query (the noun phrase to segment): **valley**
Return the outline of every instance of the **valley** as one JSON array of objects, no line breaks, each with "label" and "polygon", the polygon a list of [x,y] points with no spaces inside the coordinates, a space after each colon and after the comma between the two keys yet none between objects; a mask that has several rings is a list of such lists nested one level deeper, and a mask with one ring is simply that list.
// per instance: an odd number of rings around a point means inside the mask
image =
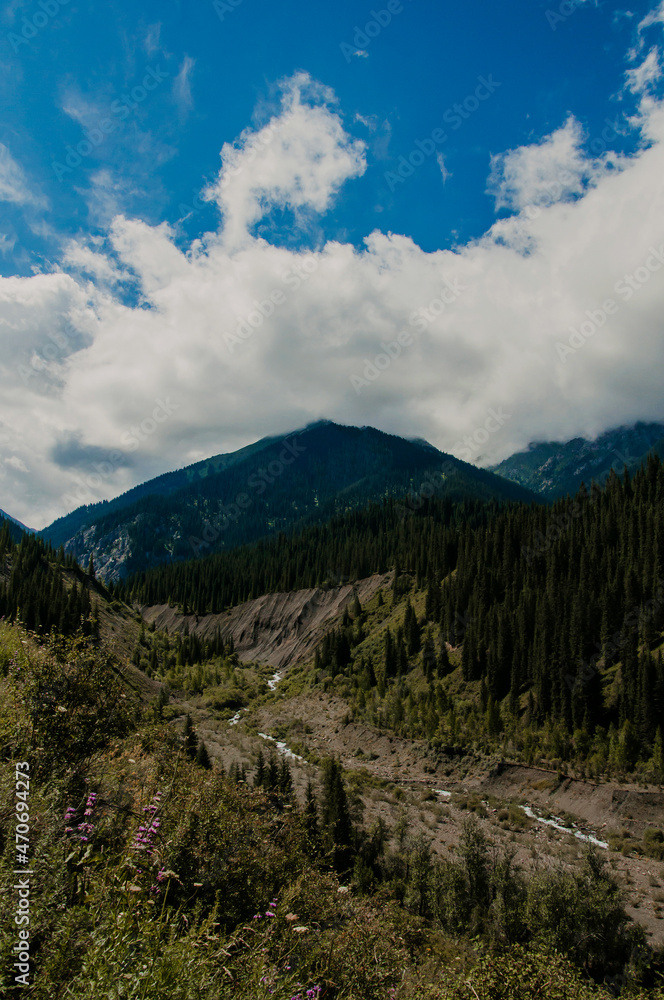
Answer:
[{"label": "valley", "polygon": [[[544,817],[566,817],[561,822],[585,836],[603,841],[611,834],[610,864],[627,894],[627,913],[646,930],[648,942],[655,948],[664,947],[664,864],[637,851],[647,827],[664,820],[664,791],[661,787],[606,780],[595,783],[545,767],[532,767],[491,754],[448,754],[431,748],[427,741],[410,740],[349,719],[349,703],[318,690],[289,694],[289,666],[306,661],[312,634],[302,635],[302,644],[285,653],[280,632],[272,633],[272,650],[263,617],[266,604],[274,607],[284,595],[271,595],[273,599],[252,608],[258,622],[253,646],[237,647],[239,659],[254,660],[257,648],[264,654],[263,663],[284,672],[274,689],[230,719],[201,705],[202,699],[172,694],[173,725],[180,726],[185,713],[189,713],[212,758],[227,769],[233,764],[245,765],[249,782],[253,777],[258,749],[270,752],[265,733],[279,742],[279,753],[288,755],[296,794],[303,804],[307,781],[319,781],[319,763],[330,755],[338,758],[362,805],[363,823],[370,828],[379,818],[393,831],[406,819],[409,836],[426,838],[436,853],[446,856],[459,841],[463,821],[471,811],[479,817],[493,843],[514,847],[517,861],[529,868],[576,864],[583,853],[583,843],[572,835],[537,823],[525,813],[526,808]],[[231,632],[251,623],[247,606],[235,616],[225,616]],[[325,622],[330,628],[341,619],[341,611],[334,615],[328,605]],[[146,609],[146,620],[154,622],[156,609]],[[206,624],[201,620],[197,627],[204,636]],[[183,628],[184,621],[169,622]],[[335,604],[340,594],[331,594]]]},{"label": "valley", "polygon": [[[250,924],[277,910],[290,962],[305,963],[310,984],[322,978],[332,998],[336,980],[355,976],[349,997],[382,996],[400,967],[402,997],[453,1000],[470,975],[480,1000],[493,1000],[498,969],[519,984],[534,961],[536,982],[561,955],[556,975],[566,991],[604,999],[622,986],[653,992],[664,961],[664,603],[662,599],[664,467],[655,453],[638,471],[548,505],[506,497],[415,487],[225,550],[139,570],[122,580],[104,577],[91,553],[84,570],[73,554],[5,522],[0,528],[0,731],[10,754],[32,760],[36,776],[36,867],[50,900],[57,898],[82,945],[70,955],[57,933],[52,903],[38,911],[48,945],[37,952],[45,990],[60,988],[62,966],[80,981],[90,959],[102,984],[134,966],[134,939],[144,955],[159,940],[144,974],[166,991],[179,948],[194,948],[206,989],[237,996],[249,980],[281,981],[272,964],[282,945]],[[336,938],[353,940],[363,961],[335,966],[330,948]],[[62,828],[61,814],[76,815],[86,794],[100,820]],[[94,928],[97,918],[116,943],[111,956],[99,945]],[[292,938],[289,919],[312,935],[310,952]],[[119,937],[125,919],[132,920],[132,936]],[[219,937],[221,953],[201,955]],[[139,824],[147,809],[158,825]],[[180,964],[176,982],[188,982]]]}]

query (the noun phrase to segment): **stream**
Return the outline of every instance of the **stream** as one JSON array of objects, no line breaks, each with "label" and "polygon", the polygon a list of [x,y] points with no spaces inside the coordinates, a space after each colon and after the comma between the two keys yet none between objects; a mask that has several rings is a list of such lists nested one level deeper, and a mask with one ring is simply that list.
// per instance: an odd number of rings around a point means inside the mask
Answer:
[{"label": "stream", "polygon": [[[546,818],[542,817],[530,806],[520,806],[528,817],[536,822],[553,828],[560,832],[570,834],[582,841],[593,844],[602,849],[607,850],[609,845],[592,834],[586,834],[572,826],[565,825],[560,817]],[[263,739],[274,743],[279,753],[288,758],[304,762],[304,758],[296,754],[288,747],[286,743],[264,733],[257,734]],[[268,681],[268,689],[273,692],[282,678],[282,674],[276,671]],[[449,801],[452,796],[452,792],[442,789],[433,789],[436,795],[445,801]],[[241,709],[229,720],[228,725],[233,726],[238,724],[242,714],[247,709]]]},{"label": "stream", "polygon": [[520,806],[527,816],[537,822],[552,827],[560,832],[570,834],[580,840],[591,843],[600,848],[607,850],[609,846],[606,842],[600,840],[592,834],[586,834],[577,829],[573,826],[566,826],[560,817],[554,817],[550,819],[544,818],[540,816],[529,806]]}]

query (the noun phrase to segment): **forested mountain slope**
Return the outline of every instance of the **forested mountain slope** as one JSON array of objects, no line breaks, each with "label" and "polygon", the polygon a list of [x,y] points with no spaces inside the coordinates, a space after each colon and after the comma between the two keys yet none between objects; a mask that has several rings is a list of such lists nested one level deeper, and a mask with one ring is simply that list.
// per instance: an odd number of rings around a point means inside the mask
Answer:
[{"label": "forested mountain slope", "polygon": [[101,576],[110,581],[147,568],[231,548],[302,524],[323,522],[338,513],[365,507],[369,502],[413,493],[413,503],[419,503],[421,492],[456,499],[473,498],[533,501],[535,497],[522,487],[442,453],[425,442],[407,440],[369,428],[345,427],[324,421],[282,438],[268,438],[236,453],[215,458],[145,484],[112,502],[78,510],[43,530],[42,536],[56,546],[62,545],[85,565],[92,554]]},{"label": "forested mountain slope", "polygon": [[307,529],[293,537],[282,536],[225,554],[151,571],[129,581],[124,595],[144,605],[172,602],[203,616],[266,593],[329,585],[340,578],[354,580],[394,569],[397,599],[410,589],[423,594],[417,612],[410,606],[399,628],[383,630],[368,648],[361,610],[332,635],[319,660],[333,681],[341,673],[360,703],[370,690],[373,700],[367,710],[396,726],[402,722],[408,675],[418,667],[427,681],[417,694],[412,732],[429,736],[455,729],[435,682],[450,669],[449,652],[455,649],[464,683],[481,687],[482,711],[492,709],[486,726],[499,732],[509,718],[529,728],[559,727],[560,734],[580,733],[579,741],[596,739],[597,762],[608,755],[609,729],[618,734],[625,768],[658,754],[658,728],[664,715],[664,668],[659,648],[664,621],[664,467],[656,456],[632,478],[611,476],[604,489],[582,490],[574,500],[560,500],[550,508],[429,500],[406,514],[393,500]]},{"label": "forested mountain slope", "polygon": [[633,472],[646,461],[649,453],[654,451],[664,460],[664,423],[638,423],[633,426],[619,428],[605,432],[595,439],[576,438],[566,442],[533,442],[527,450],[513,455],[492,468],[495,472],[548,498],[555,498],[575,494],[583,481],[589,489],[592,481],[604,484],[613,468],[620,476],[626,468]]}]

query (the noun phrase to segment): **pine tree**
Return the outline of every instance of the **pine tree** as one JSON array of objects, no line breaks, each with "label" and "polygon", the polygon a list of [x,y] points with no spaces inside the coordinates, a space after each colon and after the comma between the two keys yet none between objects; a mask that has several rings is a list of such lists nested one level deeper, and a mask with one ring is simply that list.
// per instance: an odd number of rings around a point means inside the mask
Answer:
[{"label": "pine tree", "polygon": [[431,681],[438,672],[438,666],[433,637],[429,628],[425,637],[425,641],[423,647],[423,664],[427,681]]},{"label": "pine tree", "polygon": [[279,763],[275,751],[272,750],[269,758],[265,786],[271,791],[277,790],[279,786]]},{"label": "pine tree", "polygon": [[664,784],[664,743],[661,725],[657,730],[653,746],[653,752],[649,763],[650,769],[654,775],[655,781],[659,784]]},{"label": "pine tree", "polygon": [[305,805],[303,817],[304,826],[308,837],[311,842],[317,842],[319,833],[318,824],[318,809],[317,802],[312,782],[309,780],[307,786],[305,796]]},{"label": "pine tree", "polygon": [[407,603],[404,624],[404,631],[408,654],[411,657],[417,655],[421,647],[421,633],[418,621],[410,600],[410,598]]},{"label": "pine tree", "polygon": [[323,789],[321,811],[321,818],[323,829],[327,832],[330,844],[334,851],[336,864],[343,869],[349,862],[353,831],[346,792],[343,781],[341,763],[333,758],[328,758],[323,765]]},{"label": "pine tree", "polygon": [[196,755],[196,763],[204,769],[208,770],[212,767],[208,752],[205,743],[201,740],[198,744]]},{"label": "pine tree", "polygon": [[265,760],[262,748],[259,748],[257,759],[257,764],[253,782],[254,788],[259,788],[264,786],[266,778],[266,771]]},{"label": "pine tree", "polygon": [[286,758],[284,756],[281,761],[279,772],[279,791],[284,795],[289,795],[292,790],[292,776],[290,766]]},{"label": "pine tree", "polygon": [[397,653],[391,631],[388,628],[385,633],[384,671],[386,679],[396,676],[398,662]]},{"label": "pine tree", "polygon": [[194,729],[190,714],[187,714],[184,725],[183,738],[184,748],[186,753],[191,759],[195,759],[196,757],[198,742],[198,738]]}]

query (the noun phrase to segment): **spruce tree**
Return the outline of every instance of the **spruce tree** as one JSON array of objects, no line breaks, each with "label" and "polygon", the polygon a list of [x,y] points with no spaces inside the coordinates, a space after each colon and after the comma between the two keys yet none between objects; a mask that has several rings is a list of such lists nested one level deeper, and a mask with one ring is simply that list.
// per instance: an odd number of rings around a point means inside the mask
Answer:
[{"label": "spruce tree", "polygon": [[313,785],[310,779],[307,785],[305,796],[305,804],[303,816],[303,820],[306,832],[308,837],[311,842],[317,842],[319,833],[318,824],[318,807]]},{"label": "spruce tree", "polygon": [[262,748],[259,748],[257,759],[256,770],[253,781],[254,788],[259,788],[264,786],[266,778],[266,771],[265,760]]},{"label": "spruce tree", "polygon": [[203,768],[207,770],[211,769],[211,763],[205,743],[201,740],[199,741],[196,753],[196,763]]},{"label": "spruce tree", "polygon": [[185,751],[190,758],[195,760],[197,751],[198,740],[192,721],[190,714],[188,713],[185,719],[183,734],[183,742]]}]

